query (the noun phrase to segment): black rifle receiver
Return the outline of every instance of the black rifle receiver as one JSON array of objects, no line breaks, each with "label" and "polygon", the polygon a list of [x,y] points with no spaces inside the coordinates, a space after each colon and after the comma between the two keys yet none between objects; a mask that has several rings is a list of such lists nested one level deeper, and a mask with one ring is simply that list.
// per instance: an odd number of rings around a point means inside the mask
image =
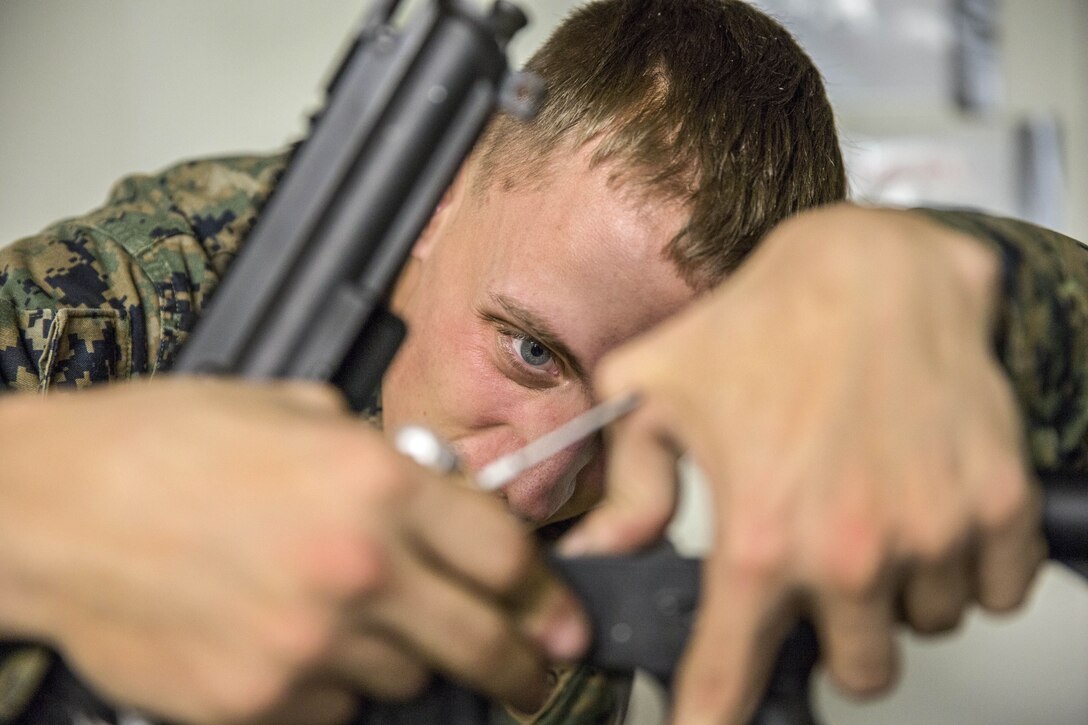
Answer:
[{"label": "black rifle receiver", "polygon": [[498,0],[488,15],[458,0],[430,0],[402,31],[391,25],[397,0],[385,0],[373,12],[329,86],[326,105],[293,158],[199,324],[184,345],[173,369],[180,372],[231,375],[255,378],[298,378],[334,381],[356,410],[366,405],[404,336],[404,324],[387,310],[386,300],[413,244],[497,105],[521,117],[533,114],[541,91],[533,76],[508,71],[505,47],[511,36],[528,22],[515,5]]}]

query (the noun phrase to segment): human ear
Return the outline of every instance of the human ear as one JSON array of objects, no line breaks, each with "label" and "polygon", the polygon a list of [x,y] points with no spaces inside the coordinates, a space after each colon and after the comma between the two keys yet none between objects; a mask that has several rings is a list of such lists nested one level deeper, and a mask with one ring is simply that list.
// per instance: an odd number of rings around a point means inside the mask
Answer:
[{"label": "human ear", "polygon": [[443,235],[445,228],[455,213],[456,208],[461,204],[467,182],[466,178],[469,174],[467,167],[471,162],[471,158],[462,165],[451,184],[444,193],[424,229],[413,246],[411,256],[415,259],[421,261],[425,260]]}]

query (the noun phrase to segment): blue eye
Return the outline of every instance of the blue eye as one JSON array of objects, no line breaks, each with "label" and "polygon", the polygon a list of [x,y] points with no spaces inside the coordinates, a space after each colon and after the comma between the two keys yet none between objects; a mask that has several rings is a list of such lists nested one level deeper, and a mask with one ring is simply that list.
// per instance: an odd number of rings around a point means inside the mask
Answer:
[{"label": "blue eye", "polygon": [[515,340],[515,348],[518,355],[526,364],[534,367],[538,367],[546,365],[552,361],[552,353],[543,345],[539,342],[529,337],[517,337]]}]

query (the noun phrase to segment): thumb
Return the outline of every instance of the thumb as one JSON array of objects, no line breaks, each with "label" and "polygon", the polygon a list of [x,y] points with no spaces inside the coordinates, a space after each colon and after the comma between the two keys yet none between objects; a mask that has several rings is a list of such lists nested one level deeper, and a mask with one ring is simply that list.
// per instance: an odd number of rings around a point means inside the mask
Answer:
[{"label": "thumb", "polygon": [[558,543],[558,552],[566,556],[625,553],[639,549],[660,538],[675,510],[677,499],[677,481],[676,464],[678,453],[668,439],[662,435],[651,408],[643,407],[614,425],[607,438],[609,447],[607,479],[605,496],[600,506],[591,512]]}]

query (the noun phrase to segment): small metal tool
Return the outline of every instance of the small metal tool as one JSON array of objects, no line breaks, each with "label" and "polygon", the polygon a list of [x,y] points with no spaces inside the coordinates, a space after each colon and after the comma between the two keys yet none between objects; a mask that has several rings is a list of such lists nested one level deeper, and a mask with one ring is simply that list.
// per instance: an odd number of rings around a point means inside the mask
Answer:
[{"label": "small metal tool", "polygon": [[394,448],[420,465],[440,475],[447,475],[459,470],[459,461],[456,455],[446,442],[442,441],[437,434],[424,426],[412,424],[401,427],[396,431],[393,441]]},{"label": "small metal tool", "polygon": [[639,403],[639,396],[635,393],[603,402],[514,452],[502,456],[481,468],[475,475],[478,486],[486,492],[500,489],[523,472],[547,459],[573,444],[600,430],[605,426],[633,410]]},{"label": "small metal tool", "polygon": [[[637,394],[632,393],[600,404],[517,450],[496,459],[476,472],[475,479],[480,489],[487,491],[498,490],[516,478],[520,474],[597,431],[636,408],[640,402]],[[409,425],[398,430],[394,438],[394,445],[398,451],[438,473],[447,474],[458,469],[457,455],[430,430],[421,426]]]}]

